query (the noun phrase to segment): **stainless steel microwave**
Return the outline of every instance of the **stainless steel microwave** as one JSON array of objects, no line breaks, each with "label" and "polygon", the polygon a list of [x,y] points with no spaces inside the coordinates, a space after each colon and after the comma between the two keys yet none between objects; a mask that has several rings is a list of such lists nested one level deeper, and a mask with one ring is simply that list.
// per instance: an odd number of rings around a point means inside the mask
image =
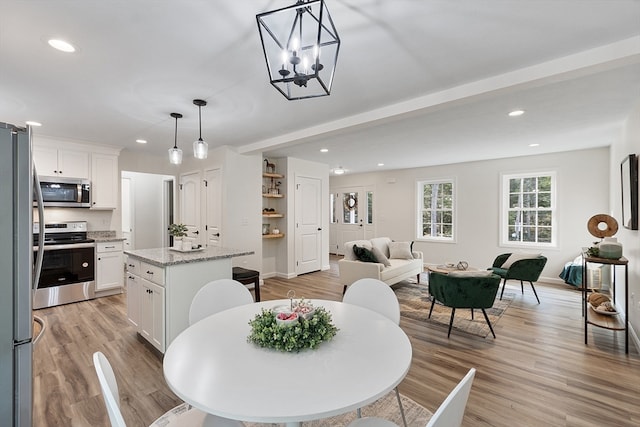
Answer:
[{"label": "stainless steel microwave", "polygon": [[39,176],[40,185],[42,192],[44,207],[68,207],[89,208],[91,205],[91,188],[90,181],[86,179],[74,178]]}]

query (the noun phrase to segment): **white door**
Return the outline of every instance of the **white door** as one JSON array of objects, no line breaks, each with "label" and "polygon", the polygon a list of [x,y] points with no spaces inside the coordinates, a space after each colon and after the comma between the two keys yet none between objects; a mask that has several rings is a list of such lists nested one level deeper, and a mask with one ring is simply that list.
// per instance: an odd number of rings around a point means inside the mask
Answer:
[{"label": "white door", "polygon": [[321,269],[322,214],[322,184],[320,179],[303,177],[296,177],[295,208],[295,240],[296,274],[303,274]]},{"label": "white door", "polygon": [[180,222],[186,225],[188,230],[188,238],[192,239],[197,243],[201,243],[200,235],[201,215],[200,210],[201,188],[200,172],[187,173],[180,176]]},{"label": "white door", "polygon": [[222,177],[221,168],[210,170],[205,171],[205,180],[204,178],[205,188],[206,217],[205,221],[206,241],[207,246],[222,246],[221,241],[221,223],[222,186],[221,181]]},{"label": "white door", "polygon": [[364,239],[364,225],[366,206],[364,191],[360,186],[356,188],[345,188],[335,191],[337,195],[335,203],[335,208],[338,213],[337,218],[338,221],[336,225],[337,231],[337,254],[344,254],[344,243],[350,241]]}]

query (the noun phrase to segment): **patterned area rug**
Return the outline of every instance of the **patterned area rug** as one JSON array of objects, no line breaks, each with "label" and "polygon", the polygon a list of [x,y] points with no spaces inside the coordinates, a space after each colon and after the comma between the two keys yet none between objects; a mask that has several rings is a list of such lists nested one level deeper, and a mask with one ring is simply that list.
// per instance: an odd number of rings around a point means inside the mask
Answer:
[{"label": "patterned area rug", "polygon": [[[393,422],[402,426],[402,421],[396,396],[394,390],[377,401],[369,405],[362,408],[362,416],[365,417],[369,416],[382,418]],[[401,397],[408,426],[425,426],[433,413],[428,410],[411,399],[401,394]],[[345,414],[320,420],[316,420],[302,423],[303,427],[325,427],[346,426],[356,418],[356,412],[353,411]],[[262,427],[281,426],[281,424],[244,423],[246,427]]]},{"label": "patterned area rug", "polygon": [[[448,329],[452,309],[436,303],[431,318],[428,318],[431,302],[428,290],[428,285],[423,283],[419,284],[403,281],[392,287],[396,294],[400,303],[402,315],[417,320],[441,324]],[[453,329],[484,337],[490,336],[490,330],[485,320],[481,310],[474,310],[474,320],[471,320],[471,309],[457,309],[454,319]],[[515,297],[515,293],[505,293],[502,300],[499,299],[499,292],[492,309],[486,309],[487,314],[494,328],[498,321]]]}]

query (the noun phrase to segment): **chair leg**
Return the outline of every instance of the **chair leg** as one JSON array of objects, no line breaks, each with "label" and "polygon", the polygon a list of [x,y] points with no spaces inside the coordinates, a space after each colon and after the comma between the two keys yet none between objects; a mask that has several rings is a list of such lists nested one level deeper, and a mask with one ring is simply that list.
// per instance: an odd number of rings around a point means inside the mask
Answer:
[{"label": "chair leg", "polygon": [[362,416],[361,412],[361,408],[357,408],[357,418],[361,418]]},{"label": "chair leg", "polygon": [[474,310],[475,309],[471,308],[471,320],[474,320]]},{"label": "chair leg", "polygon": [[536,291],[534,286],[532,282],[530,280],[529,284],[530,283],[535,296],[537,300],[538,304],[540,304],[540,300],[539,299]]},{"label": "chair leg", "polygon": [[401,415],[403,422],[404,427],[407,427],[407,424],[406,420],[403,406],[401,400],[400,394],[398,388],[396,387],[395,389],[396,395],[398,402]]},{"label": "chair leg", "polygon": [[520,283],[521,281],[521,293],[524,294],[524,289],[523,282],[521,279]]},{"label": "chair leg", "polygon": [[451,316],[449,325],[448,334],[448,338],[450,337],[450,333],[451,331],[454,318],[455,312],[455,308],[452,308]]},{"label": "chair leg", "polygon": [[503,282],[503,284],[500,296],[500,300],[502,300],[505,287],[506,287],[506,283],[507,279],[505,278]]},{"label": "chair leg", "polygon": [[431,299],[432,297],[432,303],[430,309],[428,318],[430,318],[435,304],[435,297],[432,296]]},{"label": "chair leg", "polygon": [[345,295],[347,289],[347,285],[344,285],[343,290],[342,296],[343,295],[344,297],[344,293]]},{"label": "chair leg", "polygon": [[421,276],[419,272],[417,275],[417,284],[420,284],[420,276]]},{"label": "chair leg", "polygon": [[487,314],[484,308],[482,308],[482,311],[484,315],[486,321],[495,340],[496,336],[495,333],[493,329]]}]

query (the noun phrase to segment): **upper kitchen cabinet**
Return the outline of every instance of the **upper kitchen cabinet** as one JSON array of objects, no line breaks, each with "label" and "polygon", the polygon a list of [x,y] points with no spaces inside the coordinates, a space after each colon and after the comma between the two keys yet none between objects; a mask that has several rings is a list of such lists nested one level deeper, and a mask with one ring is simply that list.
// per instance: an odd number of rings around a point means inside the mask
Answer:
[{"label": "upper kitchen cabinet", "polygon": [[39,175],[48,176],[65,177],[90,179],[90,152],[72,149],[62,149],[54,147],[47,147],[34,145],[33,150],[33,158]]},{"label": "upper kitchen cabinet", "polygon": [[118,205],[118,156],[116,155],[97,153],[91,153],[91,174],[92,196],[91,209],[116,209]]}]

